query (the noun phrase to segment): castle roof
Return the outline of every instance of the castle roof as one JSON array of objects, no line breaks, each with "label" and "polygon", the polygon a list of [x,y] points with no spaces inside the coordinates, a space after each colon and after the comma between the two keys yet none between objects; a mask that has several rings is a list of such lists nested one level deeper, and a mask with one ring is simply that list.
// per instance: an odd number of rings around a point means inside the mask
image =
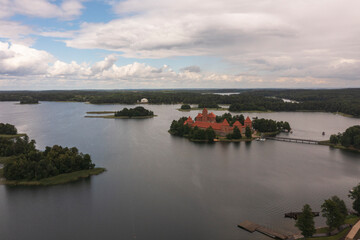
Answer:
[{"label": "castle roof", "polygon": [[196,118],[198,117],[202,117],[204,116],[200,113],[199,112]]},{"label": "castle roof", "polygon": [[249,119],[249,115],[245,120],[245,122],[250,122],[251,123],[252,122],[250,118]]},{"label": "castle roof", "polygon": [[207,116],[210,117],[214,117],[215,119],[216,115],[212,112]]},{"label": "castle roof", "polygon": [[206,128],[212,127],[214,131],[215,130],[221,130],[221,124],[219,123],[202,122],[195,122],[192,126],[192,127],[196,127],[196,126],[200,128],[203,128],[208,129]]},{"label": "castle roof", "polygon": [[237,120],[233,125],[233,126],[242,127],[242,124]]},{"label": "castle roof", "polygon": [[227,120],[225,118],[224,121],[220,124],[224,126],[229,126],[229,124]]}]

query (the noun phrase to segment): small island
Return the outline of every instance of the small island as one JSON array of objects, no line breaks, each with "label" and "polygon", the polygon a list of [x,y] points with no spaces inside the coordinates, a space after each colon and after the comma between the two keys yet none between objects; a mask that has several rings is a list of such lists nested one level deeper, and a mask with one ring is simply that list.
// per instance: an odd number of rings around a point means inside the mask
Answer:
[{"label": "small island", "polygon": [[95,168],[95,164],[93,163],[89,154],[84,154],[78,151],[76,147],[71,148],[63,147],[56,145],[52,147],[46,147],[44,152],[35,148],[35,140],[30,140],[26,134],[18,135],[17,130],[14,125],[0,123],[0,183],[8,185],[22,185],[26,186],[47,185],[53,185],[62,184],[74,181],[104,172],[105,168]]},{"label": "small island", "polygon": [[[139,107],[131,108],[125,108],[120,111],[99,111],[87,112],[87,114],[96,114],[93,116],[88,115],[84,117],[91,118],[105,118],[126,119],[138,119],[151,118],[156,116],[153,111],[148,110],[141,106],[137,106]],[[105,114],[113,113],[110,115],[105,115]]]},{"label": "small island", "polygon": [[289,132],[291,128],[288,122],[279,122],[268,119],[254,119],[253,121],[248,117],[245,119],[243,115],[236,115],[232,116],[230,113],[226,113],[221,116],[217,116],[211,112],[210,115],[205,107],[202,112],[195,117],[195,121],[189,116],[188,118],[183,117],[178,120],[173,120],[169,130],[170,134],[177,136],[185,137],[192,141],[201,142],[229,142],[250,141],[261,138],[259,136],[272,135],[276,135],[282,131]]},{"label": "small island", "polygon": [[25,96],[21,98],[20,99],[20,104],[38,104],[39,102],[36,98],[29,96]]},{"label": "small island", "polygon": [[327,145],[336,148],[353,151],[360,152],[360,125],[356,125],[346,129],[345,132],[331,135],[329,141],[324,141],[318,143],[322,145]]}]

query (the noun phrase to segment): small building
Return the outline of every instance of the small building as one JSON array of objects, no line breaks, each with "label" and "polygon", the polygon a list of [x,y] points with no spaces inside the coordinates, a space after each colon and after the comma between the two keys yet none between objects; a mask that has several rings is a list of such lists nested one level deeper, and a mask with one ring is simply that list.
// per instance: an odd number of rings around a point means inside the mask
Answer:
[{"label": "small building", "polygon": [[206,129],[210,127],[214,130],[216,134],[221,136],[225,136],[230,133],[234,133],[233,132],[235,125],[240,131],[243,135],[245,133],[246,127],[248,127],[252,130],[252,122],[250,118],[248,116],[245,120],[243,125],[238,121],[236,121],[231,127],[226,119],[221,123],[217,123],[216,120],[216,115],[213,113],[208,114],[208,112],[206,108],[204,108],[202,112],[203,113],[199,113],[195,118],[195,122],[189,115],[188,119],[184,122],[184,125],[187,124],[191,127],[197,127],[202,129]]},{"label": "small building", "polygon": [[142,98],[140,101],[140,103],[148,103],[149,102],[147,98]]}]

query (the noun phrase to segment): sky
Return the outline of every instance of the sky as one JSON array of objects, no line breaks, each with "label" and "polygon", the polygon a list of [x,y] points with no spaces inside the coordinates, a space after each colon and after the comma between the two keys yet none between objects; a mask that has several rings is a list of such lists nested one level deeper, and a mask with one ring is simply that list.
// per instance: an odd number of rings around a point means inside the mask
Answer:
[{"label": "sky", "polygon": [[166,0],[0,0],[0,90],[92,89],[213,88],[337,88],[360,87],[360,0],[352,0],[184,0],[178,1]]}]

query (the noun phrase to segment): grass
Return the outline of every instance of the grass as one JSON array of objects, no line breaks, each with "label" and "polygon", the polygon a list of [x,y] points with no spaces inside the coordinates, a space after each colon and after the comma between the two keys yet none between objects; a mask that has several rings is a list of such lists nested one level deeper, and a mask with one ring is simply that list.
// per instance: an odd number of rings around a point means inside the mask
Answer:
[{"label": "grass", "polygon": [[338,144],[333,144],[329,142],[331,141],[327,140],[325,141],[319,141],[319,145],[323,145],[328,146],[339,149],[351,151],[356,152],[360,152],[360,149],[355,148],[351,146],[350,147],[346,147]]},{"label": "grass", "polygon": [[107,170],[104,168],[93,168],[95,169],[83,170],[70,173],[62,174],[56,176],[34,181],[23,180],[17,181],[9,180],[4,180],[0,182],[2,184],[13,186],[47,186],[54,185],[63,184],[76,181],[80,179],[87,178],[93,175],[97,175]]},{"label": "grass", "polygon": [[0,134],[0,137],[7,138],[13,138],[26,136],[26,134],[18,134],[12,135],[4,134]]},{"label": "grass", "polygon": [[310,238],[306,238],[306,240],[338,240],[342,239],[349,233],[350,229],[351,228],[346,228],[348,229],[345,229],[336,235],[332,236],[322,237]]},{"label": "grass", "polygon": [[254,140],[254,138],[251,138],[251,139],[243,137],[244,138],[238,139],[228,139],[224,137],[222,138],[215,139],[215,142],[249,142]]},{"label": "grass", "polygon": [[[307,240],[337,240],[342,239],[348,234],[351,229],[352,228],[347,228],[345,229],[336,235],[332,236],[325,237],[307,238]],[[350,215],[345,219],[345,224],[349,224],[353,225],[360,219],[358,216]],[[316,233],[328,233],[329,231],[328,227],[322,227],[324,228],[320,228],[316,229]]]},{"label": "grass", "polygon": [[122,116],[107,115],[103,115],[101,116],[84,116],[87,118],[97,118],[114,119],[144,119],[156,117],[158,115],[146,116],[132,116],[134,117]]},{"label": "grass", "polygon": [[89,114],[106,114],[115,113],[115,111],[90,111],[85,113]]}]

